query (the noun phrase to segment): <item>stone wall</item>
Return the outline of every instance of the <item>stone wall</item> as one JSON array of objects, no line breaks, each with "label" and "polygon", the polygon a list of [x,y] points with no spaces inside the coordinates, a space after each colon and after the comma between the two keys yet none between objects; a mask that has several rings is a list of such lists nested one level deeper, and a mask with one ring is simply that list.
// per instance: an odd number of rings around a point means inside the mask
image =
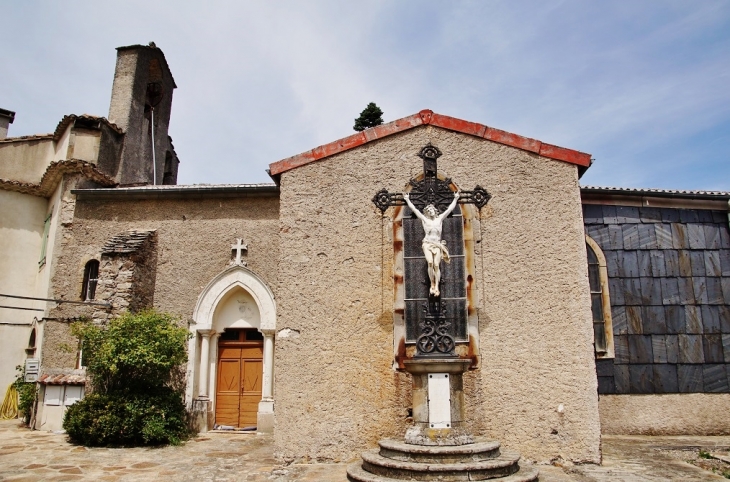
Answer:
[{"label": "stone wall", "polygon": [[600,438],[590,308],[577,167],[469,136],[423,126],[281,174],[281,260],[278,273],[278,328],[299,336],[276,338],[276,441],[279,456],[289,459],[348,460],[386,436],[402,436],[407,424],[406,410],[410,405],[410,376],[393,371],[393,264],[392,209],[383,218],[370,200],[380,188],[402,192],[408,180],[423,171],[417,152],[430,141],[442,151],[438,169],[464,190],[480,183],[495,196],[482,211],[476,248],[477,289],[482,368],[465,376],[467,416],[476,434],[501,439],[505,446],[520,450],[525,457],[545,461],[557,457],[578,461],[598,462]]}]

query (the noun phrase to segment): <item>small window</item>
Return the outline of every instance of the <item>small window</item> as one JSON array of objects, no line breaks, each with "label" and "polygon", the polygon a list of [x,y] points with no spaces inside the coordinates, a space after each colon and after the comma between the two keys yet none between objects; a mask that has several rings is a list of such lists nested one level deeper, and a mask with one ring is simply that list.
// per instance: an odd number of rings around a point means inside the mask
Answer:
[{"label": "small window", "polygon": [[586,241],[589,281],[595,352],[597,358],[614,358],[613,334],[607,271],[605,257],[596,242],[586,235]]},{"label": "small window", "polygon": [[48,241],[49,237],[52,213],[46,217],[44,224],[44,231],[42,237],[41,256],[40,254],[39,266],[41,267],[45,264],[46,260],[46,254]]},{"label": "small window", "polygon": [[99,261],[97,260],[90,260],[85,266],[81,298],[83,301],[95,300],[95,292],[98,281]]}]

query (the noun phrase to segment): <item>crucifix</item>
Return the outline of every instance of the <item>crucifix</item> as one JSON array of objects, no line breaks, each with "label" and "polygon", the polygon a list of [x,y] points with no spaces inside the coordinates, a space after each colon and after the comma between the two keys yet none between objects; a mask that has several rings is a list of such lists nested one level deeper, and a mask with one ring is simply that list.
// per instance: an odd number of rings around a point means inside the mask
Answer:
[{"label": "crucifix", "polygon": [[235,251],[235,260],[231,263],[235,265],[246,266],[248,264],[244,261],[242,261],[242,253],[247,251],[247,245],[242,243],[242,238],[236,238],[236,244],[231,245],[232,255]]},{"label": "crucifix", "polygon": [[407,205],[413,213],[421,222],[424,234],[421,246],[428,266],[428,281],[430,285],[428,301],[424,306],[425,317],[420,324],[421,333],[416,342],[418,356],[454,356],[454,339],[449,333],[450,324],[446,319],[446,309],[442,307],[440,287],[441,272],[440,265],[441,261],[449,262],[449,254],[445,240],[441,239],[443,222],[458,204],[474,204],[480,209],[485,206],[491,197],[485,189],[477,185],[472,191],[451,191],[451,179],[439,179],[437,175],[437,160],[442,154],[440,150],[429,143],[421,149],[418,155],[422,158],[424,171],[422,180],[410,179],[409,184],[411,188],[408,193],[390,193],[385,188],[376,193],[372,201],[383,213],[391,206],[400,206]]}]

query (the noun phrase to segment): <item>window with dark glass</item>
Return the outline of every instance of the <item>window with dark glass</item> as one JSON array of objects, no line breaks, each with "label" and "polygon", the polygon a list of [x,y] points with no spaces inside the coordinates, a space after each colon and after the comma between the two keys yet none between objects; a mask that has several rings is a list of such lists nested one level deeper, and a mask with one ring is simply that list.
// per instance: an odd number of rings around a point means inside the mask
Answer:
[{"label": "window with dark glass", "polygon": [[98,281],[99,264],[99,260],[90,260],[85,266],[82,290],[81,299],[85,301],[92,300],[95,298],[95,292]]}]

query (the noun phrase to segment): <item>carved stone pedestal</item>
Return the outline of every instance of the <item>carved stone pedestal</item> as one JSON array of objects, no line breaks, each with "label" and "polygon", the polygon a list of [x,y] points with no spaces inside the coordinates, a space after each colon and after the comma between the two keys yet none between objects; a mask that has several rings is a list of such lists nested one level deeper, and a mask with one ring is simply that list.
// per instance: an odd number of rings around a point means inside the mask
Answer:
[{"label": "carved stone pedestal", "polygon": [[521,455],[514,452],[500,451],[500,442],[474,438],[469,432],[466,423],[462,375],[469,367],[470,361],[456,358],[422,358],[404,361],[406,370],[413,376],[413,413],[414,425],[406,431],[404,442],[387,439],[379,441],[379,448],[362,453],[362,461],[351,464],[346,471],[350,482],[393,482],[401,480],[422,481],[462,481],[489,480],[505,482],[529,482],[538,480],[538,471],[531,467],[522,470],[518,464]]}]

